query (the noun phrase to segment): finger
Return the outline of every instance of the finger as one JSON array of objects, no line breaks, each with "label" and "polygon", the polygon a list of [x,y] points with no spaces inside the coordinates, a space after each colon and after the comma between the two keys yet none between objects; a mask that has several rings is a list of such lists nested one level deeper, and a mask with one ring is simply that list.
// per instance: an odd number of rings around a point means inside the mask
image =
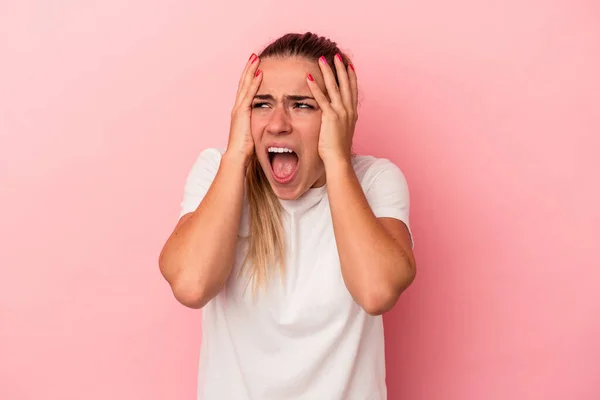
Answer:
[{"label": "finger", "polygon": [[252,53],[252,54],[246,63],[246,65],[243,70],[238,83],[238,87],[237,91],[236,96],[240,97],[239,96],[244,90],[249,83],[249,76],[252,77],[257,67],[260,60],[256,54]]},{"label": "finger", "polygon": [[239,106],[247,91],[249,86],[253,81],[256,77],[260,60],[256,56],[250,58],[242,76],[238,90],[236,98],[236,106]]},{"label": "finger", "polygon": [[334,111],[327,97],[323,92],[316,82],[311,74],[308,74],[306,78],[310,90],[317,103],[323,112],[330,112]]},{"label": "finger", "polygon": [[252,53],[247,62],[240,76],[240,78],[238,82],[238,93],[239,93],[243,85],[244,79],[249,69],[258,59],[257,55],[254,53]]},{"label": "finger", "polygon": [[327,91],[331,104],[336,110],[341,110],[343,106],[338,86],[335,79],[334,73],[330,66],[325,57],[319,57],[319,65],[324,78],[325,84]]},{"label": "finger", "polygon": [[240,97],[240,102],[239,106],[242,108],[251,108],[252,104],[254,98],[262,81],[263,74],[261,70],[257,69],[252,79],[247,87],[247,89]]},{"label": "finger", "polygon": [[348,64],[349,68],[348,69],[348,73],[352,103],[353,110],[357,113],[358,97],[358,92],[357,77],[354,65],[353,65],[349,59]]},{"label": "finger", "polygon": [[344,107],[347,113],[353,113],[353,107],[351,91],[351,86],[350,88],[348,73],[342,59],[341,55],[338,53],[334,58],[334,63],[336,68],[339,84],[339,88],[341,96],[341,100]]}]

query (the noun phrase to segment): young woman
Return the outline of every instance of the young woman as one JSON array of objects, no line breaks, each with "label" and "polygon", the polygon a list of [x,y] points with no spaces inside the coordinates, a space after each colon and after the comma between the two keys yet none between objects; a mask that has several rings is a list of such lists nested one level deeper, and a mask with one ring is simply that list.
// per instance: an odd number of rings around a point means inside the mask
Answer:
[{"label": "young woman", "polygon": [[201,152],[187,179],[179,222],[161,252],[159,265],[177,300],[188,307],[203,309],[198,398],[207,400],[284,399],[336,400],[341,399],[386,399],[383,313],[391,309],[416,275],[409,224],[409,194],[406,180],[397,166],[385,159],[352,154],[351,147],[357,115],[357,75],[347,56],[341,53],[335,43],[311,33],[285,35],[249,59],[242,74],[232,115],[227,150],[207,149]]}]

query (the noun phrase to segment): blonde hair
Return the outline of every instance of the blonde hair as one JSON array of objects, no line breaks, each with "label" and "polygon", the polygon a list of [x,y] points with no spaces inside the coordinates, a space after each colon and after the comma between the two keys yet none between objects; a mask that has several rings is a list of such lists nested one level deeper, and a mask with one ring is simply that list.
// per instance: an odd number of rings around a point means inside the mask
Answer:
[{"label": "blonde hair", "polygon": [[282,207],[265,174],[255,153],[249,163],[246,175],[246,188],[249,206],[250,223],[247,254],[241,272],[248,271],[248,280],[252,282],[254,294],[260,287],[265,288],[272,268],[278,263],[282,278],[285,268],[285,241],[281,215]]},{"label": "blonde hair", "polygon": [[[282,224],[282,207],[267,178],[255,153],[249,163],[246,175],[246,188],[249,205],[250,219],[250,225],[247,254],[241,272],[246,271],[248,275],[248,282],[252,281],[254,294],[260,288],[266,288],[268,279],[278,263],[282,280],[285,269],[285,236]],[[284,35],[267,46],[258,56],[262,59],[273,57],[288,57],[299,56],[316,61],[323,55],[332,66],[335,55],[339,53],[346,67],[348,66],[348,58],[340,50],[335,43],[324,37],[309,32],[304,34],[291,33]]]}]

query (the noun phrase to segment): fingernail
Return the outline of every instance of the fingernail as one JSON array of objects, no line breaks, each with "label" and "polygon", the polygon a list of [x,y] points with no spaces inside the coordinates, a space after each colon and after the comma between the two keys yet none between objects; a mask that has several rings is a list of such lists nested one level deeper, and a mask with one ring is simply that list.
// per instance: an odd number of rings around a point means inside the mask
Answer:
[{"label": "fingernail", "polygon": [[327,61],[324,56],[322,56],[318,59],[324,64],[327,64]]},{"label": "fingernail", "polygon": [[252,53],[249,59],[249,62],[250,60],[252,64],[256,59],[257,58],[256,54]]},{"label": "fingernail", "polygon": [[312,74],[309,73],[307,76],[310,81],[314,81],[314,79],[312,75]]},{"label": "fingernail", "polygon": [[260,68],[259,70],[258,68],[255,75],[257,78],[261,72]]},{"label": "fingernail", "polygon": [[343,62],[343,60],[340,54],[338,52],[335,57],[341,62]]},{"label": "fingernail", "polygon": [[353,65],[351,64],[349,64],[349,66],[354,72],[355,70],[355,69]]}]

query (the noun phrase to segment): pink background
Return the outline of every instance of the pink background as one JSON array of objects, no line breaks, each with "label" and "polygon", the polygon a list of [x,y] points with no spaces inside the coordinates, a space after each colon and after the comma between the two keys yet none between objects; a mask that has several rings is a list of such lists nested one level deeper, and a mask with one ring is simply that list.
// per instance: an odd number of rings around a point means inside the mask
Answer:
[{"label": "pink background", "polygon": [[250,53],[284,32],[312,30],[330,36],[352,54],[361,83],[362,103],[356,146],[359,151],[390,158],[404,170],[411,188],[413,226],[419,270],[417,280],[386,320],[389,398],[413,400],[600,399],[600,263],[598,253],[600,205],[600,8],[595,1],[441,1],[319,2],[55,1],[0,2],[0,247],[0,400],[194,399],[200,332],[200,313],[178,305],[158,272],[157,259],[160,248],[176,222],[185,176],[201,148],[225,145],[231,107],[239,74]]}]

